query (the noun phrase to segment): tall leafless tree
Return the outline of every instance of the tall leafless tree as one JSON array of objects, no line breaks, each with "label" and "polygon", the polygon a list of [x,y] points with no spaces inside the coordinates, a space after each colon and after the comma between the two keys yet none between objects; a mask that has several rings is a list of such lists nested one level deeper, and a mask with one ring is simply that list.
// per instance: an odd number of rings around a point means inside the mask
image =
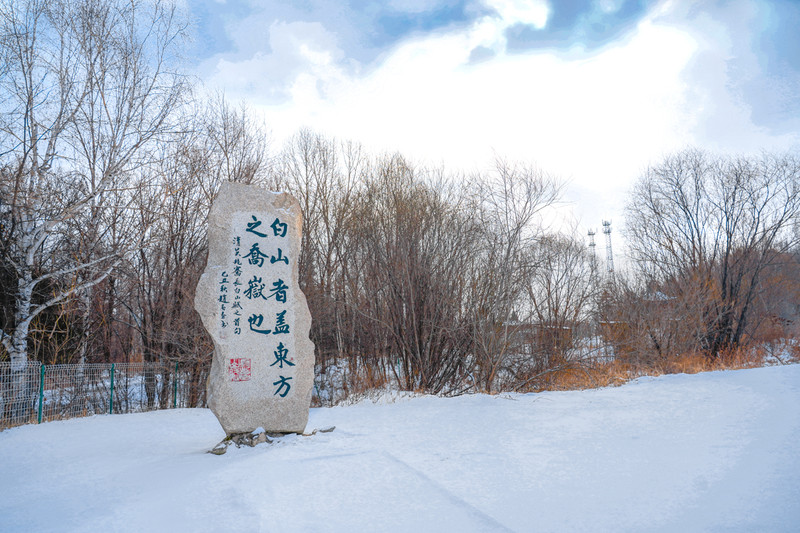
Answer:
[{"label": "tall leafless tree", "polygon": [[498,157],[493,173],[477,178],[480,208],[474,214],[480,222],[481,231],[480,256],[483,262],[475,288],[472,305],[475,341],[480,388],[492,392],[498,373],[505,365],[515,326],[512,319],[526,288],[526,273],[531,272],[527,251],[543,233],[543,224],[539,218],[543,211],[557,202],[562,189],[556,181],[538,168],[510,163]]},{"label": "tall leafless tree", "polygon": [[[211,344],[193,307],[195,287],[205,265],[208,213],[213,200],[223,181],[237,181],[267,186],[269,161],[265,131],[251,119],[246,107],[235,109],[221,95],[201,104],[200,111],[187,113],[183,121],[186,130],[164,147],[165,151],[158,164],[139,180],[136,195],[133,226],[146,229],[142,245],[126,264],[125,274],[132,289],[126,305],[144,361],[165,363],[165,376],[177,361],[189,370],[191,403],[196,404],[200,397],[201,378],[210,362]],[[160,397],[163,402],[168,394],[157,394],[154,374],[147,374],[145,388],[150,406]],[[168,379],[162,379],[162,388]]]},{"label": "tall leafless tree", "polygon": [[780,255],[792,247],[796,238],[794,230],[800,210],[800,165],[794,156],[766,154],[760,157],[714,157],[696,150],[688,150],[666,158],[661,164],[649,169],[636,184],[627,207],[627,235],[640,275],[652,287],[679,301],[696,300],[702,304],[702,330],[698,339],[699,347],[713,357],[722,351],[738,347],[747,335],[754,303],[761,290],[765,273]]},{"label": "tall leafless tree", "polygon": [[[0,335],[15,372],[13,397],[24,397],[22,374],[27,364],[28,336],[31,321],[43,311],[77,293],[90,290],[107,277],[125,252],[98,230],[101,215],[129,172],[146,164],[148,143],[170,126],[168,119],[179,102],[183,84],[178,76],[166,69],[183,28],[177,21],[174,8],[159,2],[104,2],[89,0],[71,2],[28,0],[0,5],[0,63],[7,69],[0,83],[0,175],[6,220],[3,237],[6,260],[13,267],[16,284],[13,319],[6,323]],[[59,253],[57,246],[66,245],[70,224],[83,218],[85,240],[70,253]],[[36,290],[49,283],[49,293],[36,297]]]}]

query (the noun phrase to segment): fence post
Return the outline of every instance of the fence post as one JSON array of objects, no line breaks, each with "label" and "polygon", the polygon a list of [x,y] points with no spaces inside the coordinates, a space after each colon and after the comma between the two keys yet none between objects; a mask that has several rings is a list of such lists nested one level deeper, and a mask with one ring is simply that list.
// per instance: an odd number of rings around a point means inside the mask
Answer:
[{"label": "fence post", "polygon": [[112,363],[111,367],[110,386],[110,395],[109,410],[109,414],[113,414],[113,403],[114,385],[115,363]]},{"label": "fence post", "polygon": [[178,382],[178,363],[177,361],[175,365],[174,380],[174,389],[173,408],[177,407]]},{"label": "fence post", "polygon": [[39,392],[38,415],[38,419],[37,423],[41,423],[42,419],[43,401],[43,392],[44,384],[45,368],[46,368],[44,364],[41,364],[40,369],[40,385]]}]

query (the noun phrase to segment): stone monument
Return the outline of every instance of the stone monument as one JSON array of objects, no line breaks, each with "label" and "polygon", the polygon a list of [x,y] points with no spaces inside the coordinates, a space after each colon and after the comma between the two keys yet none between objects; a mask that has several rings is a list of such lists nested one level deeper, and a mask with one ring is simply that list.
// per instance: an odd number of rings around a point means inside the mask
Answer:
[{"label": "stone monument", "polygon": [[207,389],[208,403],[228,436],[251,432],[259,428],[269,433],[303,433],[307,422],[314,376],[314,346],[309,337],[311,318],[305,297],[298,284],[298,263],[301,242],[302,214],[297,200],[289,194],[269,192],[258,187],[228,182],[223,185],[210,210],[208,235],[209,251],[207,266],[198,283],[195,298],[195,306],[214,342],[214,355]]}]

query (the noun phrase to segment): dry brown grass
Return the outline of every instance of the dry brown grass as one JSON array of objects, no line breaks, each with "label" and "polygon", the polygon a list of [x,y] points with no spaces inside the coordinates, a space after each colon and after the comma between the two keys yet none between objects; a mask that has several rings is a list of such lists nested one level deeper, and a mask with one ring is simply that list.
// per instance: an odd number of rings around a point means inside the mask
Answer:
[{"label": "dry brown grass", "polygon": [[619,385],[631,379],[627,365],[616,362],[593,366],[588,366],[576,364],[567,368],[549,374],[546,379],[532,384],[532,390],[540,391],[551,390],[576,390]]},{"label": "dry brown grass", "polygon": [[[546,379],[536,384],[536,390],[576,390],[601,387],[618,386],[638,377],[680,373],[693,374],[701,372],[759,367],[764,365],[769,350],[765,346],[756,348],[742,348],[719,354],[716,358],[711,358],[701,353],[688,353],[669,358],[665,358],[649,364],[633,364],[618,360],[607,363],[590,366],[577,365],[549,374]],[[800,362],[800,346],[792,349],[795,360]]]},{"label": "dry brown grass", "polygon": [[[503,388],[492,392],[499,393],[514,390],[525,392],[579,390],[621,385],[639,377],[681,373],[690,374],[712,371],[761,367],[774,358],[777,352],[783,354],[781,361],[800,363],[800,344],[781,342],[728,351],[711,358],[699,352],[686,353],[643,363],[644,357],[632,357],[594,365],[562,362],[562,366],[550,369],[516,389]],[[362,365],[357,368],[350,368],[340,377],[339,390],[333,402],[323,402],[328,405],[368,398],[379,392],[391,389],[396,383],[383,371]],[[321,405],[315,396],[313,406]],[[425,394],[421,389],[411,393]]]}]

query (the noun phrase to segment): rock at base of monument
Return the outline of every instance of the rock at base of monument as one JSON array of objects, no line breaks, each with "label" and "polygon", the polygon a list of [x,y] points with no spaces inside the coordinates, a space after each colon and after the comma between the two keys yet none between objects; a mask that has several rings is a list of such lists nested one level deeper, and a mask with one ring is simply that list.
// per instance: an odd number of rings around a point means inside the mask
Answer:
[{"label": "rock at base of monument", "polygon": [[270,436],[274,438],[276,435],[269,435],[261,428],[251,432],[241,433],[229,435],[208,452],[219,456],[226,453],[228,447],[233,444],[238,448],[244,446],[253,447],[259,444],[266,443],[271,444],[273,441]]},{"label": "rock at base of monument", "polygon": [[330,427],[321,428],[312,430],[311,432],[303,433],[302,436],[306,437],[316,435],[314,434],[321,433],[327,433],[331,432],[335,430],[335,426],[328,426]]},{"label": "rock at base of monument", "polygon": [[230,443],[229,441],[223,441],[207,452],[216,455],[221,455],[226,454],[227,448]]},{"label": "rock at base of monument", "polygon": [[[244,446],[253,447],[259,444],[271,444],[282,437],[298,433],[267,433],[261,428],[252,432],[240,433],[228,436],[224,439],[208,452],[215,455],[222,455],[226,453],[229,446],[232,444],[239,448]],[[315,429],[309,433],[305,433],[299,434],[305,437],[313,436],[318,433],[328,433],[334,431],[335,425],[323,428]]]}]

